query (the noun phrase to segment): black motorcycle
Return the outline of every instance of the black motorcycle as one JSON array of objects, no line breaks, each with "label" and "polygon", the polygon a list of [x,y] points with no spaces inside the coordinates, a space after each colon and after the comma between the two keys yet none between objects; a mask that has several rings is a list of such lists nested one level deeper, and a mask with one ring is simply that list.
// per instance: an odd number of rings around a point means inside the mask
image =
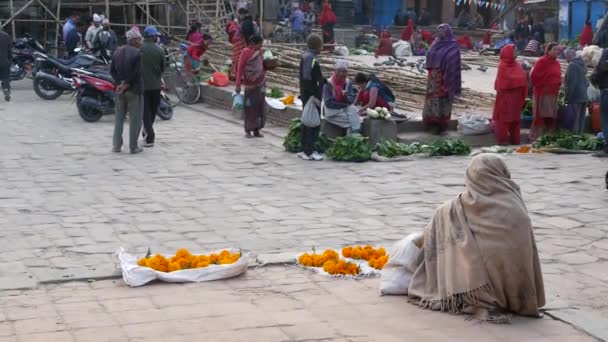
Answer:
[{"label": "black motorcycle", "polygon": [[10,77],[11,81],[18,81],[30,76],[34,65],[35,59],[34,54],[35,52],[46,53],[45,48],[28,34],[27,34],[22,38],[18,38],[14,41],[12,51],[12,63],[10,69]]},{"label": "black motorcycle", "polygon": [[76,89],[74,85],[72,70],[74,68],[89,70],[107,71],[109,67],[107,61],[98,58],[94,55],[86,53],[80,53],[73,57],[65,60],[56,58],[39,52],[35,52],[36,60],[32,73],[34,76],[34,90],[39,97],[46,100],[54,100],[61,96],[64,92],[72,92]]}]

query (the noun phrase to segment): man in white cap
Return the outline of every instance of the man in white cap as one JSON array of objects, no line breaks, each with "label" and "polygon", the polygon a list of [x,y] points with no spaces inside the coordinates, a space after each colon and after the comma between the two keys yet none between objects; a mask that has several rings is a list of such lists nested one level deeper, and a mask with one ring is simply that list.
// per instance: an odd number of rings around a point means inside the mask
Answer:
[{"label": "man in white cap", "polygon": [[102,18],[99,14],[94,14],[93,16],[93,20],[92,24],[88,29],[85,36],[85,40],[88,48],[91,49],[94,47],[93,42],[94,44],[94,39],[97,35],[97,34],[101,29]]},{"label": "man in white cap", "polygon": [[143,92],[142,61],[140,48],[142,43],[142,35],[137,27],[132,27],[126,34],[128,44],[118,49],[113,56],[110,68],[110,72],[116,84],[116,99],[115,103],[116,107],[115,124],[113,139],[113,152],[117,153],[121,152],[123,141],[123,128],[126,115],[129,114],[129,137],[130,151],[132,154],[139,153],[143,151],[138,145],[138,140],[141,129],[143,110]]}]

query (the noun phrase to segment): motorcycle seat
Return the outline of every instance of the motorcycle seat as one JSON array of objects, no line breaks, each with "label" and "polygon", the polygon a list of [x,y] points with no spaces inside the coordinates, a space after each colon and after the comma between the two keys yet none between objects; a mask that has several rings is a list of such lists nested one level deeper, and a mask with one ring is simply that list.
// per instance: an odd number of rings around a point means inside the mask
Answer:
[{"label": "motorcycle seat", "polygon": [[66,69],[73,68],[84,67],[89,66],[93,63],[92,62],[85,59],[77,55],[78,56],[70,57],[72,58],[62,60],[51,56],[49,56],[49,60],[55,64],[59,67],[68,68]]}]

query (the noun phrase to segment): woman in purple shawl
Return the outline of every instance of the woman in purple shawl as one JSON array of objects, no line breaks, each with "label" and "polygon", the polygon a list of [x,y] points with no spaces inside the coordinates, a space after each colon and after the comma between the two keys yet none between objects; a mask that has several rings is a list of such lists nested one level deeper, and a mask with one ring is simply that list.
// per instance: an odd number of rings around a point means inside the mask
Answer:
[{"label": "woman in purple shawl", "polygon": [[455,97],[461,94],[461,59],[459,45],[454,37],[450,26],[446,24],[441,24],[437,30],[437,37],[431,46],[426,57],[426,67],[428,70],[427,90],[423,112],[423,122],[427,128],[437,134],[441,134],[446,131],[450,120],[453,102]]}]

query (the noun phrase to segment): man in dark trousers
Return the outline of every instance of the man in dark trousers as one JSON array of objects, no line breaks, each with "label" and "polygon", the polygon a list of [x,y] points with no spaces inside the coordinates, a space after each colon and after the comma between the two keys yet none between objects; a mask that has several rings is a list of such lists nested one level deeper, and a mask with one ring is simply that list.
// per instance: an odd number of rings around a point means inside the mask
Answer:
[{"label": "man in dark trousers", "polygon": [[118,49],[114,55],[111,63],[110,72],[116,84],[116,99],[115,103],[116,109],[114,134],[113,137],[113,152],[120,153],[123,142],[123,128],[126,115],[129,114],[129,138],[130,151],[132,154],[139,153],[143,151],[138,145],[138,140],[141,129],[143,106],[143,85],[141,55],[141,49],[140,51],[142,37],[137,27],[132,27],[126,34],[128,44]]},{"label": "man in dark trousers", "polygon": [[594,154],[595,157],[608,158],[608,49],[604,49],[600,59],[591,77],[591,82],[601,90],[600,106],[602,129],[604,137],[604,145],[602,150]]},{"label": "man in dark trousers", "polygon": [[153,147],[155,140],[155,134],[153,126],[160,102],[161,81],[161,77],[165,67],[164,63],[165,59],[165,54],[163,49],[156,44],[156,39],[160,36],[160,32],[153,26],[147,26],[144,31],[144,36],[145,40],[142,49],[143,84],[144,82],[144,103],[143,122],[144,130],[143,132],[145,141],[143,147]]},{"label": "man in dark trousers", "polygon": [[76,23],[76,27],[68,32],[65,44],[66,51],[65,52],[66,58],[70,58],[75,56],[79,53],[75,51],[78,48],[82,48],[82,37],[86,29],[86,24],[82,22]]},{"label": "man in dark trousers", "polygon": [[[324,81],[320,64],[317,59],[318,54],[320,53],[323,46],[323,41],[321,37],[314,34],[308,36],[306,41],[308,49],[304,53],[300,62],[300,71],[299,75],[300,85],[300,96],[304,106],[312,96],[318,101],[317,107],[320,111],[320,103]],[[307,127],[302,124],[302,139],[303,151],[298,154],[299,157],[305,160],[321,161],[324,157],[314,150],[315,143],[319,135],[320,127]]]},{"label": "man in dark trousers", "polygon": [[11,55],[12,48],[12,44],[10,36],[6,33],[0,30],[0,80],[5,100],[8,102],[10,101],[10,68],[12,61],[12,53]]}]

